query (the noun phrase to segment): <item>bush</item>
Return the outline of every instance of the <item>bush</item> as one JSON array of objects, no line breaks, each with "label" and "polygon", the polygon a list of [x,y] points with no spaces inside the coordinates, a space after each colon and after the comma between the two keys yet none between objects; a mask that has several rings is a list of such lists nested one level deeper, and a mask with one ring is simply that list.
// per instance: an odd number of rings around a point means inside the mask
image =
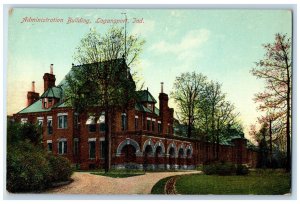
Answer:
[{"label": "bush", "polygon": [[218,175],[223,175],[223,176],[227,175],[231,175],[236,173],[236,168],[234,164],[230,163],[219,163],[215,165],[217,166],[216,167],[217,171],[216,169]]},{"label": "bush", "polygon": [[208,175],[217,174],[217,166],[214,164],[210,164],[212,165],[203,165],[203,172]]},{"label": "bush", "polygon": [[239,164],[238,166],[237,164],[236,171],[236,175],[245,175],[249,174],[249,168],[245,165],[243,165]]},{"label": "bush", "polygon": [[232,174],[241,175],[245,175],[249,173],[249,169],[244,165],[235,165],[231,163],[228,163],[218,162],[208,165],[203,165],[203,172],[208,175],[223,175],[221,176],[230,175],[234,175]]},{"label": "bush", "polygon": [[7,150],[7,183],[6,187],[9,192],[38,192],[50,187],[53,182],[65,181],[69,180],[72,174],[72,170],[70,162],[65,158],[52,155],[48,154],[42,149],[35,146],[28,142],[22,142],[13,146],[9,146]]},{"label": "bush", "polygon": [[[50,181],[51,170],[49,166],[49,162],[47,160],[43,151],[35,150],[30,143],[23,143],[22,145],[14,146],[14,148],[9,148],[7,155],[7,190],[10,192],[21,192],[36,191],[40,191],[46,188]],[[28,151],[29,148],[33,151]]]},{"label": "bush", "polygon": [[70,161],[67,159],[61,156],[55,156],[51,154],[48,154],[47,158],[49,161],[50,166],[52,174],[51,175],[51,181],[53,182],[64,181],[68,181],[70,178],[73,172]]}]

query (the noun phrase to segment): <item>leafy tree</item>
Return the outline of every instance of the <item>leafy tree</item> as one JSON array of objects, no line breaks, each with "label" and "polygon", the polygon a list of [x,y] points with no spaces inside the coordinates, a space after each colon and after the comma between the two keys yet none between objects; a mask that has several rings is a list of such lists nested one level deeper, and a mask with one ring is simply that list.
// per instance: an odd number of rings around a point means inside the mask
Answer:
[{"label": "leafy tree", "polygon": [[74,107],[76,111],[80,113],[85,112],[91,107],[96,108],[98,107],[99,111],[105,110],[105,127],[106,125],[105,138],[106,145],[105,152],[105,169],[106,173],[110,169],[111,133],[111,127],[113,123],[113,116],[116,110],[124,111],[131,103],[135,96],[136,86],[131,74],[129,66],[136,63],[142,50],[143,44],[146,42],[132,35],[126,36],[126,49],[125,46],[125,38],[121,28],[112,27],[107,33],[100,35],[96,30],[91,30],[81,41],[76,50],[74,58],[80,65],[78,66],[73,66],[71,74],[67,78],[66,98],[70,104]]},{"label": "leafy tree", "polygon": [[251,70],[251,73],[258,78],[265,80],[265,91],[261,93],[255,94],[255,102],[259,103],[259,110],[265,112],[271,109],[274,117],[278,124],[278,133],[280,137],[284,137],[285,141],[287,160],[286,170],[290,172],[291,164],[291,154],[290,150],[291,146],[291,97],[292,87],[291,74],[292,70],[291,49],[291,39],[283,34],[275,34],[275,41],[272,43],[264,44],[263,46],[266,51],[265,55],[263,59],[256,63],[256,67]]},{"label": "leafy tree", "polygon": [[187,126],[187,136],[191,137],[192,133],[203,140],[213,143],[214,153],[217,160],[219,156],[219,142],[228,140],[231,135],[232,137],[232,129],[235,128],[241,132],[241,126],[237,120],[238,113],[235,113],[235,107],[230,102],[226,100],[225,94],[221,90],[221,84],[212,81],[207,83],[207,77],[194,72],[190,73],[183,73],[176,78],[171,95],[178,107],[178,115],[179,121]]},{"label": "leafy tree", "polygon": [[200,97],[200,102],[198,107],[200,116],[199,124],[199,128],[205,129],[206,140],[212,142],[215,156],[217,160],[219,157],[219,145],[221,141],[225,141],[229,139],[232,135],[232,128],[241,128],[241,127],[237,120],[238,113],[235,113],[235,107],[230,102],[226,100],[226,96],[221,89],[221,84],[212,81],[206,85],[205,90]]},{"label": "leafy tree", "polygon": [[198,120],[197,114],[196,114],[199,101],[199,96],[204,89],[206,81],[206,77],[201,74],[197,74],[194,72],[190,73],[188,72],[186,73],[182,73],[178,78],[177,76],[173,86],[173,91],[171,92],[171,96],[177,104],[179,108],[178,115],[179,113],[179,119],[181,123],[187,124],[187,135],[190,139],[193,130],[195,121]]}]

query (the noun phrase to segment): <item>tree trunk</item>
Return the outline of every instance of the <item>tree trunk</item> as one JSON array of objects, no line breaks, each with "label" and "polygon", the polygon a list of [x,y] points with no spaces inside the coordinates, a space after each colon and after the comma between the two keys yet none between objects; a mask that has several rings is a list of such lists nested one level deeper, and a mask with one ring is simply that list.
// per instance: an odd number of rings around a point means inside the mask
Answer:
[{"label": "tree trunk", "polygon": [[269,143],[270,146],[270,162],[272,162],[272,154],[273,156],[272,151],[272,121],[270,118],[269,123],[269,130],[270,142],[269,140],[270,144]]},{"label": "tree trunk", "polygon": [[287,99],[287,117],[286,130],[287,146],[287,158],[286,171],[289,172],[290,172],[291,168],[291,153],[290,155],[291,150],[290,135],[290,81],[288,76],[288,82]]},{"label": "tree trunk", "polygon": [[110,128],[111,130],[110,125],[110,121],[109,123],[110,119],[110,114],[107,112],[109,112],[106,108],[105,113],[105,166],[104,170],[105,168],[105,173],[107,173],[109,171],[110,167]]}]

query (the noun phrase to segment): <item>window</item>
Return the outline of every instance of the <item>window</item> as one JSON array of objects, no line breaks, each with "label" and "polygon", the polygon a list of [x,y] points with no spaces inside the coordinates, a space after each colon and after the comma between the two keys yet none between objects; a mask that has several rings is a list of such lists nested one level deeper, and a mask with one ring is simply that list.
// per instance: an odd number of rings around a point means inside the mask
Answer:
[{"label": "window", "polygon": [[50,152],[52,152],[52,140],[48,140],[50,141],[47,141],[47,150]]},{"label": "window", "polygon": [[59,140],[58,147],[58,153],[61,154],[67,154],[67,141],[65,140],[61,140],[60,142]]},{"label": "window", "polygon": [[138,128],[138,116],[135,116],[135,130],[139,129]]},{"label": "window", "polygon": [[151,119],[149,118],[147,118],[147,131],[150,131],[151,121]]},{"label": "window", "polygon": [[96,124],[90,124],[89,127],[89,132],[96,132]]},{"label": "window", "polygon": [[122,113],[121,118],[121,123],[122,121],[121,128],[122,126],[122,131],[127,130],[127,117],[126,113]]},{"label": "window", "polygon": [[100,141],[100,158],[103,159],[105,158],[106,145],[105,141]]},{"label": "window", "polygon": [[89,141],[89,158],[91,159],[95,159],[95,148],[96,142],[94,141]]},{"label": "window", "polygon": [[44,101],[44,106],[45,110],[47,107],[47,103],[48,102]]},{"label": "window", "polygon": [[43,118],[41,117],[42,118],[38,117],[37,119],[37,123],[39,127],[42,127],[43,125]]},{"label": "window", "polygon": [[152,112],[152,104],[148,103],[147,106],[147,108],[151,110]]},{"label": "window", "polygon": [[101,124],[100,125],[99,129],[100,127],[100,132],[105,132],[106,127],[105,129],[106,125],[105,127],[105,112],[102,112],[97,122],[97,124]]},{"label": "window", "polygon": [[79,118],[78,113],[74,113],[74,126],[77,130],[79,127]]},{"label": "window", "polygon": [[63,114],[65,115],[58,115],[58,128],[61,129],[66,129],[67,127],[67,115]]},{"label": "window", "polygon": [[155,129],[155,122],[156,121],[152,120],[152,130],[154,133]]},{"label": "window", "polygon": [[95,132],[96,130],[96,124],[95,120],[97,118],[94,116],[89,116],[88,120],[86,121],[86,125],[88,125],[89,132]]},{"label": "window", "polygon": [[53,118],[47,118],[47,130],[48,134],[52,134],[53,132],[52,119]]},{"label": "window", "polygon": [[24,124],[28,122],[28,118],[21,118],[21,124]]},{"label": "window", "polygon": [[161,125],[161,121],[158,121],[158,133],[161,133],[162,132]]},{"label": "window", "polygon": [[52,104],[52,99],[48,99],[48,102],[49,108]]},{"label": "window", "polygon": [[74,150],[73,148],[74,154],[74,155],[78,155],[79,153],[79,142],[77,138],[75,138],[74,141],[73,145],[74,143]]}]

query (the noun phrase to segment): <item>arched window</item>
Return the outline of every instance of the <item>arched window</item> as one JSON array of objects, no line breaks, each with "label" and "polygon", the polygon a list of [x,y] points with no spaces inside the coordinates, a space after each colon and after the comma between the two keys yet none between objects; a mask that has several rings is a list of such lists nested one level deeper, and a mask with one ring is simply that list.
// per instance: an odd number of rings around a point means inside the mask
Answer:
[{"label": "arched window", "polygon": [[122,113],[121,116],[121,125],[122,131],[128,130],[127,129],[127,117],[126,113]]}]

